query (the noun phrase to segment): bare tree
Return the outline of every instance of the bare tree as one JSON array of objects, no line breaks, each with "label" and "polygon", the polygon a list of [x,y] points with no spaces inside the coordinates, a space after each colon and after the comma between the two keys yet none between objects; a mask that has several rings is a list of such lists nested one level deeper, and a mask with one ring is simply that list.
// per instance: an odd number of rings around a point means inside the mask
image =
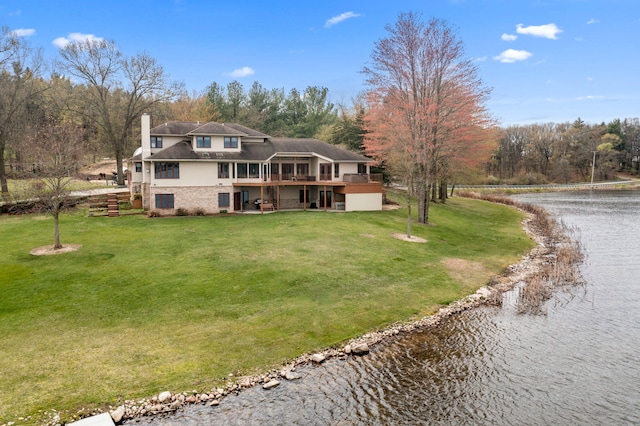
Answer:
[{"label": "bare tree", "polygon": [[178,83],[169,83],[163,69],[154,58],[144,53],[131,57],[124,56],[112,41],[102,41],[90,40],[85,42],[70,43],[59,51],[62,60],[61,68],[71,76],[83,82],[88,90],[81,107],[75,110],[94,122],[111,148],[116,159],[117,166],[118,184],[124,184],[123,159],[131,145],[135,132],[131,131],[139,121],[139,117],[157,103],[169,101],[176,95],[184,92]]},{"label": "bare tree", "polygon": [[60,241],[59,222],[60,213],[71,203],[69,186],[77,172],[82,159],[84,134],[83,130],[73,125],[49,123],[39,127],[29,138],[31,147],[30,156],[33,163],[31,185],[26,195],[35,201],[38,209],[52,216],[54,220],[54,248],[59,249],[63,247]]},{"label": "bare tree", "polygon": [[4,26],[0,31],[0,185],[2,194],[7,195],[9,190],[6,173],[6,160],[5,156],[12,142],[18,138],[25,123],[25,113],[27,104],[46,89],[46,85],[39,77],[43,64],[39,51],[33,51],[27,44]]},{"label": "bare tree", "polygon": [[196,91],[191,94],[184,92],[175,101],[167,105],[169,114],[172,120],[183,121],[195,121],[204,122],[215,121],[219,115],[212,104],[208,103],[205,94],[198,94]]},{"label": "bare tree", "polygon": [[[418,203],[418,222],[428,223],[429,190],[440,174],[449,172],[449,163],[457,150],[463,149],[465,143],[477,138],[479,131],[491,124],[483,104],[489,93],[477,76],[477,69],[470,59],[464,59],[464,48],[456,32],[445,21],[434,19],[425,24],[416,13],[400,14],[395,26],[386,26],[390,36],[377,42],[372,55],[372,66],[363,68],[378,108],[392,107],[402,114],[407,134],[395,140],[387,139],[386,143],[408,143],[411,147],[406,150],[412,157],[414,165],[415,187]],[[369,115],[365,120],[367,133],[364,146],[378,145],[381,141],[375,141],[376,127],[386,125]]]}]

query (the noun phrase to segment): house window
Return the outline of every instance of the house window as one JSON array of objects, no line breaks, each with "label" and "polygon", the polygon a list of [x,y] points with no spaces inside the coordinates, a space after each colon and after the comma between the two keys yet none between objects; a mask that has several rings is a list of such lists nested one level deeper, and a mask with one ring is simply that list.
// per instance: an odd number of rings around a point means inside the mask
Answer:
[{"label": "house window", "polygon": [[161,148],[163,147],[162,138],[163,137],[151,136],[151,148]]},{"label": "house window", "polygon": [[174,207],[174,194],[155,194],[155,204],[157,209],[173,209]]},{"label": "house window", "polygon": [[196,140],[197,142],[197,148],[211,148],[211,137],[209,136],[197,136]]},{"label": "house window", "polygon": [[291,180],[293,176],[294,164],[287,163],[283,163],[281,169],[282,167],[282,180]]},{"label": "house window", "polygon": [[158,162],[154,163],[155,171],[155,178],[160,179],[179,179],[179,163],[175,162]]},{"label": "house window", "polygon": [[320,165],[320,180],[326,181],[331,180],[331,164],[327,163],[323,163],[321,164]]},{"label": "house window", "polygon": [[308,176],[309,165],[306,163],[300,163],[302,164],[297,164],[296,169],[297,173],[295,174],[299,177],[304,177]]},{"label": "house window", "polygon": [[339,178],[340,174],[339,169],[339,163],[335,163],[337,164],[334,164],[334,176],[335,178]]},{"label": "house window", "polygon": [[249,177],[252,178],[259,178],[260,165],[256,163],[250,163],[249,166]]},{"label": "house window", "polygon": [[218,163],[218,178],[221,179],[228,179],[229,177],[229,163]]},{"label": "house window", "polygon": [[218,207],[221,208],[226,207],[230,207],[230,194],[228,193],[219,193],[218,196]]},{"label": "house window", "polygon": [[238,174],[238,178],[247,178],[248,175],[247,170],[247,164],[245,163],[239,163],[237,166]]},{"label": "house window", "polygon": [[142,172],[142,162],[135,162],[135,172],[139,172],[138,173]]},{"label": "house window", "polygon": [[302,203],[308,202],[310,201],[309,196],[309,190],[299,190],[299,202]]},{"label": "house window", "polygon": [[224,137],[224,148],[237,148],[238,146],[238,137]]},{"label": "house window", "polygon": [[[325,191],[321,190],[320,192],[319,190],[319,204],[321,208],[325,207],[330,208],[332,204],[332,191],[328,190],[325,194]],[[325,201],[326,199],[326,203],[325,205]]]},{"label": "house window", "polygon": [[367,167],[365,163],[358,163],[358,173],[361,174],[366,174],[367,172]]}]

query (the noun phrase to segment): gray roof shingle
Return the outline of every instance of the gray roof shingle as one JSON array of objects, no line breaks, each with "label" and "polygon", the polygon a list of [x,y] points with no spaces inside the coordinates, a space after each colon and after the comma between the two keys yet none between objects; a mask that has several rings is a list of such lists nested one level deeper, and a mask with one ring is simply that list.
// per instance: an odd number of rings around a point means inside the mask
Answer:
[{"label": "gray roof shingle", "polygon": [[146,158],[148,159],[155,160],[174,160],[197,159],[201,158],[193,151],[190,141],[181,141]]},{"label": "gray roof shingle", "polygon": [[274,153],[312,153],[335,161],[350,162],[369,162],[370,159],[362,155],[328,143],[317,139],[303,138],[272,138],[268,141],[272,144]]},{"label": "gray roof shingle", "polygon": [[241,125],[232,123],[226,124],[211,122],[202,124],[195,122],[180,122],[174,121],[155,127],[151,131],[151,135],[178,135],[186,137],[193,135],[222,135],[264,138],[264,142],[255,142],[241,143],[241,152],[212,152],[194,151],[190,141],[185,140],[160,151],[146,158],[152,160],[192,160],[205,159],[259,161],[266,161],[278,154],[315,155],[339,162],[370,162],[369,158],[359,154],[317,139],[303,138],[272,138],[265,134]]},{"label": "gray roof shingle", "polygon": [[185,122],[171,121],[155,127],[150,130],[151,135],[175,135],[182,136],[186,135],[193,130],[201,126],[201,124],[196,122]]},{"label": "gray roof shingle", "polygon": [[220,135],[243,136],[248,136],[248,134],[243,131],[239,130],[233,126],[231,126],[214,122],[210,122],[197,127],[186,134],[201,135]]},{"label": "gray roof shingle", "polygon": [[216,152],[206,153],[194,151],[189,141],[182,141],[147,158],[153,160],[189,160],[206,159],[227,160],[266,161],[277,154],[316,155],[340,162],[370,162],[369,158],[334,145],[315,139],[277,138],[271,138],[262,143],[251,143],[243,144],[240,152]]}]

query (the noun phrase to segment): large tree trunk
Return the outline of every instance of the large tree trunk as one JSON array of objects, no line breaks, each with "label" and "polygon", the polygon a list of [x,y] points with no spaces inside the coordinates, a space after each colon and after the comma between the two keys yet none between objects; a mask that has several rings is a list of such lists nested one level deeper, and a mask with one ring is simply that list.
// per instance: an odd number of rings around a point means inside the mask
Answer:
[{"label": "large tree trunk", "polygon": [[429,192],[430,185],[428,181],[421,181],[418,188],[418,222],[424,224],[428,224],[428,218],[429,201],[430,190]]},{"label": "large tree trunk", "polygon": [[117,183],[119,186],[123,186],[125,181],[125,178],[123,168],[123,154],[118,150],[116,153],[116,159]]},{"label": "large tree trunk", "polygon": [[446,203],[447,195],[447,184],[446,180],[442,180],[439,187],[439,198],[443,204]]}]

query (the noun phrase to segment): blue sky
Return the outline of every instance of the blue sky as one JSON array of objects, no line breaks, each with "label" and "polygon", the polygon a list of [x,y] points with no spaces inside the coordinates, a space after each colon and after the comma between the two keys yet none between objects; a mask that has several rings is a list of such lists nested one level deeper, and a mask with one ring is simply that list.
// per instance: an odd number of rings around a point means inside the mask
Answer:
[{"label": "blue sky", "polygon": [[214,81],[224,85],[236,79],[248,89],[255,80],[267,88],[301,89],[315,85],[328,87],[333,102],[351,104],[351,99],[365,88],[361,70],[369,62],[374,43],[387,35],[385,26],[394,24],[401,12],[419,12],[425,21],[432,17],[443,19],[458,29],[468,57],[477,61],[480,77],[493,91],[486,107],[503,125],[573,121],[579,117],[590,123],[607,122],[616,118],[640,117],[640,0],[389,0],[342,1],[258,0],[212,1],[200,0],[0,0],[0,23],[26,38],[32,45],[43,49],[47,58],[56,58],[58,46],[68,41],[92,37],[113,40],[127,55],[145,51],[156,58],[174,80],[182,81],[190,91],[201,91]]}]

